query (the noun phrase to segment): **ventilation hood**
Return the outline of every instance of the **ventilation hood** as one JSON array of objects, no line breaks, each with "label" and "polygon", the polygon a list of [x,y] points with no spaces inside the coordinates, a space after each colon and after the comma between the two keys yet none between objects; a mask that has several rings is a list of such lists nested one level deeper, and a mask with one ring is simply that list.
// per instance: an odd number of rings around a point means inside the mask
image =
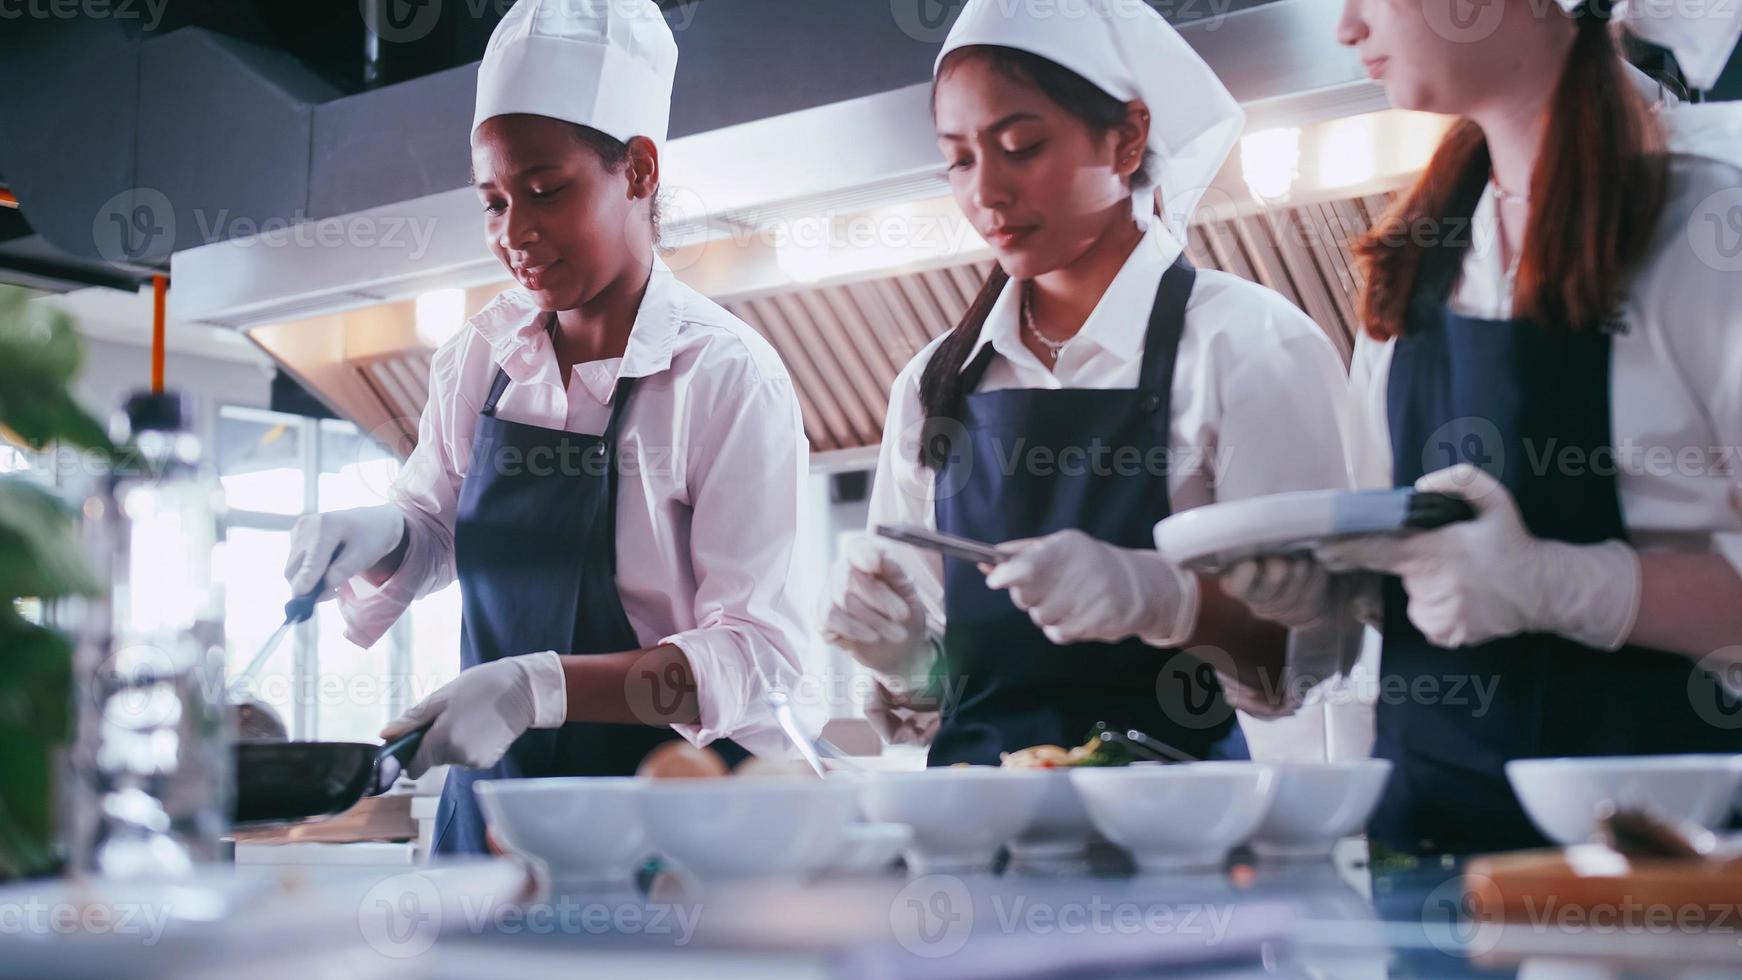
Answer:
[{"label": "ventilation hood", "polygon": [[[950,201],[930,123],[928,81],[674,139],[665,149],[667,261],[681,278],[739,315],[772,341],[795,376],[818,466],[862,465],[878,441],[893,375],[921,346],[958,319],[990,267],[991,255]],[[1387,194],[1419,167],[1442,125],[1429,117],[1390,111],[1353,54],[1335,43],[1336,0],[1281,0],[1180,28],[1249,112],[1247,141],[1207,195],[1188,247],[1193,261],[1262,282],[1298,303],[1347,352],[1355,278],[1345,245],[1378,215]],[[424,399],[431,331],[418,329],[417,296],[464,292],[451,317],[467,316],[509,282],[484,245],[476,194],[463,188],[178,252],[172,259],[171,316],[240,330],[332,407],[407,452]]]}]

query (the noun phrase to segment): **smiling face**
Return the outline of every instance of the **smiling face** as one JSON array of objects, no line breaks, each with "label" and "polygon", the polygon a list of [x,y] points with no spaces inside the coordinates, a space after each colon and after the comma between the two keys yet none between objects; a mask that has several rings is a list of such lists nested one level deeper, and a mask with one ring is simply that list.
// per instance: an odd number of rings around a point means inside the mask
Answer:
[{"label": "smiling face", "polygon": [[490,249],[544,311],[580,309],[635,268],[653,246],[649,203],[658,186],[657,150],[649,140],[632,139],[625,159],[613,168],[573,124],[540,115],[514,114],[491,117],[477,128],[471,141],[474,185],[485,212],[485,236]]},{"label": "smiling face", "polygon": [[1118,222],[1130,220],[1130,177],[1141,167],[1147,127],[1136,122],[1148,112],[1133,103],[1130,121],[1102,131],[1066,109],[1029,80],[1013,76],[988,57],[972,53],[949,60],[936,82],[933,107],[939,146],[945,158],[951,190],[964,215],[994,251],[999,263],[1012,278],[1029,279],[1074,263]]},{"label": "smiling face", "polygon": [[1454,115],[1468,115],[1517,93],[1519,86],[1542,84],[1543,68],[1556,73],[1573,38],[1574,24],[1556,3],[1539,3],[1526,0],[1346,0],[1337,33],[1341,43],[1356,48],[1371,77],[1383,84],[1393,107]]}]

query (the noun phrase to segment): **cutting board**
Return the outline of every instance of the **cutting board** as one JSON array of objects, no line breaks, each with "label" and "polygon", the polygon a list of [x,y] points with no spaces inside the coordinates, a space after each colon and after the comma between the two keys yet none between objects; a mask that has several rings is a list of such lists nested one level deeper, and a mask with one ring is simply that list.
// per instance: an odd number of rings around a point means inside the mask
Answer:
[{"label": "cutting board", "polygon": [[1582,845],[1559,850],[1531,851],[1473,859],[1465,868],[1464,887],[1471,904],[1471,916],[1479,921],[1516,921],[1533,919],[1550,903],[1561,908],[1607,909],[1631,907],[1709,908],[1742,903],[1742,865],[1659,859],[1627,859],[1599,845]]}]

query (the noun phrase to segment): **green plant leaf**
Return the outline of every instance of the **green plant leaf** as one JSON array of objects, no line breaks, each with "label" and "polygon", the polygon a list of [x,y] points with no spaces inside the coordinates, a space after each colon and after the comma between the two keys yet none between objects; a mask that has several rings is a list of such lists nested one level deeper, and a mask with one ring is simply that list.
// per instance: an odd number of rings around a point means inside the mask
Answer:
[{"label": "green plant leaf", "polygon": [[18,379],[42,379],[57,382],[63,386],[73,378],[81,361],[80,343],[70,317],[63,311],[44,303],[30,301],[30,293],[17,287],[0,286],[0,389],[9,389]]},{"label": "green plant leaf", "polygon": [[101,592],[101,581],[86,563],[73,530],[72,510],[51,492],[17,478],[0,479],[0,602],[27,596],[47,599],[73,595],[93,595]]},{"label": "green plant leaf", "polygon": [[0,625],[0,739],[6,750],[0,752],[0,879],[51,873],[56,863],[54,807],[57,750],[70,736],[72,650],[69,641],[59,633],[12,620]]}]

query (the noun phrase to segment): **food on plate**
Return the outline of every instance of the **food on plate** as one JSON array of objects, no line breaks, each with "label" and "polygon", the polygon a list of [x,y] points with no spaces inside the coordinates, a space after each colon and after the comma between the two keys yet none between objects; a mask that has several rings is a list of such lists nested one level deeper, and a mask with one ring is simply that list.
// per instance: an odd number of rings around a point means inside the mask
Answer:
[{"label": "food on plate", "polygon": [[655,748],[644,758],[636,773],[637,777],[659,779],[688,778],[715,778],[728,776],[728,769],[721,757],[710,748],[694,746],[681,739],[674,739]]},{"label": "food on plate", "polygon": [[1100,738],[1098,731],[1084,744],[1067,749],[1057,745],[1047,744],[1032,746],[1016,751],[1001,754],[1001,765],[1005,768],[1039,768],[1108,767],[1129,765],[1132,760],[1128,752],[1117,746]]}]

